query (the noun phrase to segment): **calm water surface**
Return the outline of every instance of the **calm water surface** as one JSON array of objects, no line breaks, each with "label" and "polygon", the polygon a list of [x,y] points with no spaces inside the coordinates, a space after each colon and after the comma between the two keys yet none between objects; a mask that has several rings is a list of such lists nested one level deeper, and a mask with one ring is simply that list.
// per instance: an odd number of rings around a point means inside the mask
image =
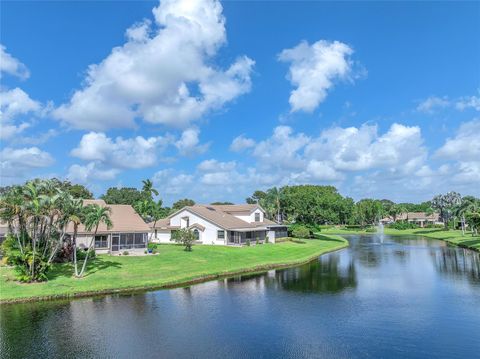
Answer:
[{"label": "calm water surface", "polygon": [[1,318],[0,347],[3,358],[222,358],[480,358],[480,259],[478,253],[462,249],[446,247],[444,242],[415,237],[403,239],[386,236],[382,246],[377,236],[350,236],[351,248],[323,256],[312,263],[294,268],[206,283],[185,288],[130,295],[119,295],[80,300],[3,306],[0,310]]}]

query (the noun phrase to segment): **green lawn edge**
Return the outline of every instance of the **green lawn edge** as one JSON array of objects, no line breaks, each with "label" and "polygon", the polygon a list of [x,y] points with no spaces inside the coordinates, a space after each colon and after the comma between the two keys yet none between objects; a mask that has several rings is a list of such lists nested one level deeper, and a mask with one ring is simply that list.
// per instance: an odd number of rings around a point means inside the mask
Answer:
[{"label": "green lawn edge", "polygon": [[[384,234],[397,236],[410,235],[422,236],[434,239],[443,240],[449,244],[464,248],[465,248],[480,252],[480,236],[472,236],[471,233],[466,233],[462,236],[462,231],[458,230],[445,230],[437,228],[422,228],[399,230],[388,228],[384,228]],[[362,230],[346,230],[332,227],[330,228],[324,228],[317,234],[333,234],[337,235],[348,234],[376,234]]]},{"label": "green lawn edge", "polygon": [[207,281],[245,274],[261,273],[269,270],[286,268],[307,263],[324,254],[348,247],[348,241],[340,236],[320,234],[316,240],[304,240],[305,243],[286,242],[282,243],[238,248],[214,246],[195,246],[192,253],[183,251],[182,247],[175,245],[161,245],[159,256],[100,256],[88,266],[89,272],[85,278],[79,279],[71,277],[71,264],[55,265],[48,282],[26,284],[17,282],[14,278],[13,268],[0,267],[0,304],[4,304],[87,297],[119,293],[139,292],[187,286]]}]

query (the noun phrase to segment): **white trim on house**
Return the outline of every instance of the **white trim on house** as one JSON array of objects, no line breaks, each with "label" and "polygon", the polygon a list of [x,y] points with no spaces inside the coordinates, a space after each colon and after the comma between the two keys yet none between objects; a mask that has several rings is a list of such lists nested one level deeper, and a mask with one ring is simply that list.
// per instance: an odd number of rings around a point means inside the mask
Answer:
[{"label": "white trim on house", "polygon": [[[176,229],[181,228],[195,228],[199,229],[199,242],[204,244],[225,245],[233,244],[238,245],[244,244],[248,241],[263,242],[268,235],[269,242],[274,243],[277,232],[282,234],[286,233],[286,226],[270,221],[265,218],[265,211],[258,205],[196,205],[184,207],[172,214],[165,220],[161,221],[159,226],[150,223],[151,229],[150,240],[155,242],[166,243],[171,242],[171,232]],[[224,232],[223,238],[218,237],[219,230]]]}]

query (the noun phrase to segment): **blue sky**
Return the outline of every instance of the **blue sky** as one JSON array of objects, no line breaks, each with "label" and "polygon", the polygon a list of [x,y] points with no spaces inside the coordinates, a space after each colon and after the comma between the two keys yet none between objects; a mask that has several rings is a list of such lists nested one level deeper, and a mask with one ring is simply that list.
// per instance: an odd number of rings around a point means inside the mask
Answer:
[{"label": "blue sky", "polygon": [[3,2],[1,16],[1,185],[23,182],[29,178],[55,176],[87,185],[98,196],[111,186],[139,186],[141,179],[152,178],[166,202],[189,196],[202,203],[218,200],[241,201],[255,190],[280,185],[310,183],[335,185],[341,193],[357,199],[371,197],[416,202],[429,199],[437,193],[455,189],[463,194],[480,195],[480,6],[479,2],[258,2],[193,0],[150,2]]}]

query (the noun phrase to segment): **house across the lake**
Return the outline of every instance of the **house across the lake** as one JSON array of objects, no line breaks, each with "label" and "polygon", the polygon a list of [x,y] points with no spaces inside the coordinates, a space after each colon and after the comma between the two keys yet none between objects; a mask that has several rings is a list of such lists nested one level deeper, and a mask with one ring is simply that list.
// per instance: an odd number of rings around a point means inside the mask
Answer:
[{"label": "house across the lake", "polygon": [[[106,253],[117,254],[126,251],[143,253],[147,247],[148,235],[150,228],[135,211],[132,206],[128,205],[107,204],[102,200],[84,200],[84,205],[95,204],[101,206],[107,206],[111,209],[110,218],[113,224],[110,229],[103,223],[100,224],[94,239],[94,248],[97,253]],[[94,235],[94,229],[88,232],[82,224],[78,227],[77,242],[77,246],[81,248],[88,248]],[[68,233],[73,235],[73,225],[69,224]]]},{"label": "house across the lake", "polygon": [[167,243],[172,242],[172,232],[182,228],[188,228],[192,230],[196,237],[198,242],[203,244],[222,245],[242,245],[248,243],[255,244],[257,241],[263,243],[268,238],[269,243],[274,243],[276,239],[287,236],[287,227],[272,221],[265,217],[265,212],[259,205],[253,204],[243,204],[241,205],[197,205],[185,207],[166,218],[158,221],[150,223],[151,231],[150,240],[154,242]]},{"label": "house across the lake", "polygon": [[424,227],[427,225],[444,224],[440,220],[439,214],[437,213],[428,214],[424,212],[406,212],[400,214],[396,216],[395,220],[391,217],[382,218],[381,222],[385,224],[392,223],[396,221],[406,221],[417,225],[420,227]]}]

